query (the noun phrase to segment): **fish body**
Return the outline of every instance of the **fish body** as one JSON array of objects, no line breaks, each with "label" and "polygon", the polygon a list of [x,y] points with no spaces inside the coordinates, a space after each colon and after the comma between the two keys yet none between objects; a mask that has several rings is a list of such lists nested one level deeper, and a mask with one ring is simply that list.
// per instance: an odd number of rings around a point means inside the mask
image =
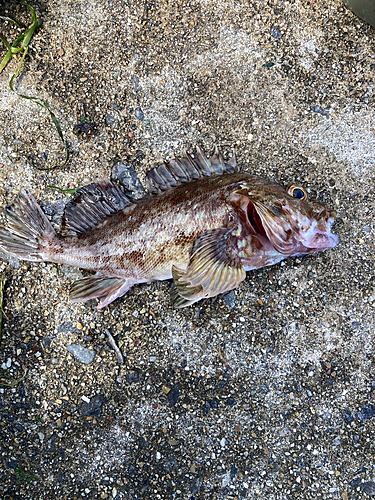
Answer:
[{"label": "fish body", "polygon": [[102,308],[123,294],[134,284],[174,278],[173,300],[175,307],[184,307],[204,298],[213,296],[235,288],[246,277],[246,271],[274,264],[290,256],[306,254],[334,247],[338,242],[338,237],[330,232],[335,216],[333,211],[314,201],[307,201],[305,191],[297,185],[287,189],[275,182],[240,172],[235,157],[229,162],[225,162],[219,151],[209,159],[199,150],[193,159],[189,155],[152,170],[146,174],[150,195],[132,203],[116,185],[104,180],[81,189],[66,209],[64,220],[65,236],[58,235],[31,195],[23,190],[7,212],[6,225],[0,229],[0,248],[25,260],[46,261],[67,264],[94,271],[95,275],[85,278],[72,285],[71,298],[75,301],[84,301],[97,297],[101,299],[98,307]]}]

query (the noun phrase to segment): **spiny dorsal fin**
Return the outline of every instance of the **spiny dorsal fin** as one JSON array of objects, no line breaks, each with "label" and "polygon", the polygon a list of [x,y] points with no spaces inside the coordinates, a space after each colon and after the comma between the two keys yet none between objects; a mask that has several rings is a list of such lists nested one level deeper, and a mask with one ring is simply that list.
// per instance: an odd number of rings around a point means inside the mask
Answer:
[{"label": "spiny dorsal fin", "polygon": [[132,203],[123,193],[118,186],[113,184],[107,179],[102,179],[100,181],[78,189],[74,197],[66,206],[62,225],[64,230],[67,230],[69,235],[76,235],[94,227],[102,221],[121,210]]},{"label": "spiny dorsal fin", "polygon": [[152,194],[157,194],[166,190],[184,183],[204,177],[208,177],[214,175],[220,175],[224,173],[233,173],[241,171],[241,169],[237,162],[236,156],[234,152],[229,162],[226,162],[218,148],[216,146],[214,155],[208,158],[198,146],[194,158],[187,153],[182,158],[169,161],[158,167],[152,169],[146,173],[146,180],[149,192]]}]

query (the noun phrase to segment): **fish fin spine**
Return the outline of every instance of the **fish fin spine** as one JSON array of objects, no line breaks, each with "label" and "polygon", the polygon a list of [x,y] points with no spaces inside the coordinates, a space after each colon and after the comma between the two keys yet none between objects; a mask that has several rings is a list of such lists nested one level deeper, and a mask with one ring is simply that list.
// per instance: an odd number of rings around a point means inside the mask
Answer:
[{"label": "fish fin spine", "polygon": [[187,153],[179,159],[174,159],[150,170],[146,174],[146,179],[148,190],[150,194],[158,194],[169,189],[194,180],[215,175],[230,174],[242,171],[234,151],[230,160],[226,162],[217,146],[213,156],[207,157],[201,148],[197,147],[194,157]]},{"label": "fish fin spine", "polygon": [[57,236],[55,231],[44,213],[32,195],[32,194],[22,189],[11,205],[6,210],[5,221],[5,225],[0,227],[0,248],[12,255],[23,260],[41,262],[45,260],[46,252]]},{"label": "fish fin spine", "polygon": [[133,203],[128,198],[118,186],[112,183],[107,179],[102,179],[99,181],[78,189],[73,198],[68,204],[65,209],[62,226],[63,230],[68,232],[66,233],[72,236],[77,235],[95,227],[101,222]]}]

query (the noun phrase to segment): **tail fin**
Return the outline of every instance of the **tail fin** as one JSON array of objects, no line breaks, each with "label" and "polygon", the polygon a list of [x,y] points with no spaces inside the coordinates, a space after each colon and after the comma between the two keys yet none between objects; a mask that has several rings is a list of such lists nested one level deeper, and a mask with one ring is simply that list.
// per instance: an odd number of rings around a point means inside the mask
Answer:
[{"label": "tail fin", "polygon": [[32,195],[23,189],[16,198],[10,207],[6,208],[5,227],[0,226],[0,248],[5,251],[21,259],[31,261],[44,261],[43,250],[47,247],[50,240],[54,238],[56,234],[52,226]]}]

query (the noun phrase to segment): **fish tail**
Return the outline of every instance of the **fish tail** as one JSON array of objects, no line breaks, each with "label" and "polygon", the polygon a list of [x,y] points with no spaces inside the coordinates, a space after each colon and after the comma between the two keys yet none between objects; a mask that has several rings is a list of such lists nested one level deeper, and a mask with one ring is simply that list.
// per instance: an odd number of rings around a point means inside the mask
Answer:
[{"label": "fish tail", "polygon": [[45,260],[46,252],[52,241],[56,238],[56,234],[51,224],[32,195],[23,189],[15,199],[11,206],[6,209],[4,226],[0,226],[0,249],[20,259],[25,260],[39,262]]}]

